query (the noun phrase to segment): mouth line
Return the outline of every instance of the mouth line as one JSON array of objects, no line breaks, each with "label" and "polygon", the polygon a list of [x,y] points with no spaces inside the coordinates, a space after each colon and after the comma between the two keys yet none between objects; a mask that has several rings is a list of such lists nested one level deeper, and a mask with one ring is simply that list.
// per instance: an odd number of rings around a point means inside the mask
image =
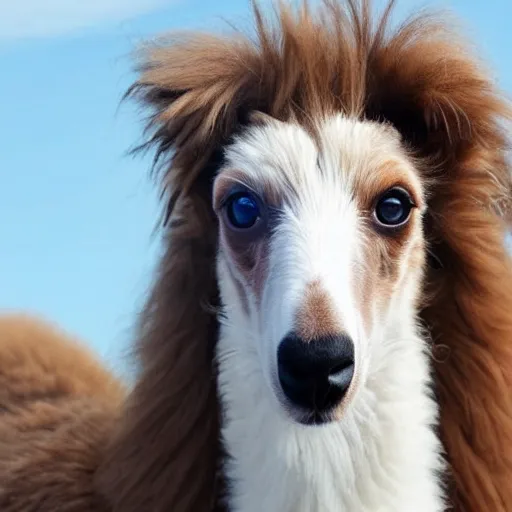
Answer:
[{"label": "mouth line", "polygon": [[305,426],[321,426],[329,424],[335,422],[331,412],[323,412],[313,411],[309,413],[302,413],[300,417],[294,418],[298,423]]},{"label": "mouth line", "polygon": [[335,422],[335,419],[333,413],[335,408],[325,411],[309,410],[290,404],[286,398],[284,397],[278,384],[272,385],[277,404],[281,411],[284,411],[288,419],[292,420],[294,423],[308,427],[323,426]]}]

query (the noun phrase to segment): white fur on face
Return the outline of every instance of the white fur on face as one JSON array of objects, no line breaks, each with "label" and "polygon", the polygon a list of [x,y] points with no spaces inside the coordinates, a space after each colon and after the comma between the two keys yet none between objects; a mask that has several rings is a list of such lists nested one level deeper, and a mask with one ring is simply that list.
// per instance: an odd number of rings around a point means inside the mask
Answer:
[{"label": "white fur on face", "polygon": [[[216,190],[236,182],[245,184],[275,206],[278,214],[269,233],[255,245],[250,267],[240,263],[240,245],[235,247],[221,222],[218,276],[224,315],[218,347],[220,393],[225,411],[222,431],[229,457],[226,470],[231,483],[230,510],[245,512],[255,511],[282,512],[358,511],[429,512],[442,510],[439,487],[434,471],[439,468],[439,444],[430,427],[436,420],[436,406],[428,395],[429,369],[423,341],[417,333],[415,307],[423,269],[417,253],[422,250],[421,210],[414,211],[411,231],[401,243],[394,265],[393,277],[381,272],[380,258],[386,258],[383,242],[369,225],[365,196],[385,192],[384,184],[392,182],[394,172],[421,203],[424,197],[420,181],[394,130],[377,124],[355,121],[338,116],[320,124],[318,140],[313,140],[300,126],[276,122],[254,127],[227,149],[226,161],[217,178]],[[277,350],[282,338],[295,329],[310,285],[314,283],[320,287],[338,328],[353,339],[355,351],[354,389],[335,422],[318,427],[306,427],[296,422],[283,397],[277,378]]]}]

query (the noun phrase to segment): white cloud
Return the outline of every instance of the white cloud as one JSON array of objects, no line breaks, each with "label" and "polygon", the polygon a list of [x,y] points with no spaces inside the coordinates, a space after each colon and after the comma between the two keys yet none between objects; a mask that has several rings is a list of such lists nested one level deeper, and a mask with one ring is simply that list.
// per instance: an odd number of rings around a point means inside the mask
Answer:
[{"label": "white cloud", "polygon": [[170,3],[173,0],[0,0],[0,40],[6,40],[47,37],[63,35],[94,26],[123,21],[151,11]]}]

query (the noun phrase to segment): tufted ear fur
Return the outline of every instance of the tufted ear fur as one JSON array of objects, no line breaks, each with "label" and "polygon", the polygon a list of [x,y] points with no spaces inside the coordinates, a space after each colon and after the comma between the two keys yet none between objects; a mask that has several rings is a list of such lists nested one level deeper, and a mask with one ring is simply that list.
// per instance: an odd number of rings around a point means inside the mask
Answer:
[{"label": "tufted ear fur", "polygon": [[[444,159],[446,172],[431,190],[430,211],[427,227],[436,264],[429,269],[427,292],[430,296],[422,315],[432,336],[438,398],[441,410],[441,436],[451,464],[453,479],[450,486],[452,502],[456,511],[494,510],[504,512],[512,509],[512,489],[508,483],[512,477],[512,261],[505,245],[508,215],[510,210],[510,168],[506,158],[508,143],[497,122],[500,117],[510,116],[509,104],[493,105],[486,101],[487,87],[480,91],[462,86],[452,96],[467,92],[469,97],[464,101],[454,102],[451,94],[448,98],[463,116],[466,133],[451,140]],[[460,118],[455,115],[449,127],[452,132],[461,133]]]},{"label": "tufted ear fur", "polygon": [[116,511],[162,510],[206,512],[218,505],[219,420],[213,360],[217,329],[215,308],[218,304],[215,276],[216,224],[210,209],[211,183],[222,158],[222,147],[248,123],[263,122],[266,115],[283,120],[293,119],[314,132],[310,119],[337,111],[394,124],[421,163],[425,179],[430,186],[429,215],[425,223],[434,264],[428,272],[422,317],[432,336],[438,398],[441,405],[441,434],[451,466],[450,491],[456,512],[512,511],[512,265],[504,247],[505,224],[502,213],[508,208],[512,186],[505,153],[509,145],[500,122],[512,117],[511,107],[496,91],[487,73],[454,34],[438,21],[423,14],[390,33],[388,25],[392,2],[376,24],[372,18],[370,0],[324,0],[318,17],[305,6],[295,15],[292,9],[281,4],[277,23],[266,22],[256,8],[256,41],[239,33],[229,37],[187,34],[145,48],[140,78],[130,92],[153,111],[148,123],[149,145],[157,147],[157,158],[163,158],[162,190],[167,202],[166,247],[152,293],[141,319],[138,352],[142,372],[96,479]]},{"label": "tufted ear fur", "polygon": [[411,43],[403,53],[396,51],[396,44],[374,54],[373,72],[369,77],[369,86],[374,83],[374,93],[367,98],[366,115],[392,122],[425,160],[425,176],[430,184],[429,214],[426,223],[432,264],[427,277],[422,316],[432,338],[437,394],[441,410],[441,436],[452,470],[448,489],[454,510],[468,512],[487,510],[504,512],[512,509],[512,456],[512,262],[504,244],[507,222],[510,218],[511,176],[507,152],[511,148],[503,123],[512,120],[511,104],[497,92],[488,72],[447,29],[438,23],[429,34],[411,25],[403,33]]},{"label": "tufted ear fur", "polygon": [[[437,394],[441,410],[441,435],[451,468],[449,493],[454,510],[468,512],[487,510],[504,512],[512,509],[512,488],[508,483],[512,478],[512,261],[505,247],[506,217],[510,214],[511,176],[507,153],[510,147],[502,121],[510,121],[512,112],[510,104],[500,96],[492,83],[489,73],[450,39],[435,42],[426,38],[410,47],[411,57],[384,59],[376,84],[392,84],[392,89],[381,88],[368,104],[367,113],[392,122],[425,159],[425,175],[430,185],[429,214],[425,224],[433,260],[427,279],[422,317],[430,333],[435,369]],[[390,72],[395,80],[382,80]]]},{"label": "tufted ear fur", "polygon": [[[151,295],[141,316],[136,354],[140,364],[140,377],[125,407],[124,415],[96,477],[97,484],[113,506],[113,511],[168,510],[179,512],[222,510],[217,501],[221,488],[217,468],[220,455],[214,352],[217,331],[216,308],[218,304],[215,274],[215,262],[217,226],[210,207],[212,177],[218,167],[219,149],[241,124],[240,114],[236,108],[236,93],[242,88],[245,72],[237,76],[233,64],[235,53],[231,47],[214,38],[201,37],[193,40],[185,38],[170,46],[152,47],[145,50],[140,79],[129,94],[139,97],[144,105],[154,108],[147,130],[154,130],[147,145],[157,145],[157,159],[163,158],[162,196],[166,199],[164,252]],[[171,161],[165,161],[171,152]]]},{"label": "tufted ear fur", "polygon": [[214,510],[214,501],[217,487],[218,427],[213,350],[216,337],[216,320],[213,309],[217,301],[214,271],[215,226],[202,198],[190,195],[180,207],[184,221],[168,231],[166,248],[156,278],[154,287],[140,321],[137,352],[140,363],[140,377],[125,407],[123,418],[107,452],[105,461],[98,472],[96,480],[115,511],[134,512],[143,510],[204,511]]}]

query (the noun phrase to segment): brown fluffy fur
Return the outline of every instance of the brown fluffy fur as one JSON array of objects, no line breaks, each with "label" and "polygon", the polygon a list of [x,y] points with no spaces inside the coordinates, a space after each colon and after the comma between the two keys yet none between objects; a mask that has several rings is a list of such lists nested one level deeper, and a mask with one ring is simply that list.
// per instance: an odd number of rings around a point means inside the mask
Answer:
[{"label": "brown fluffy fur", "polygon": [[[178,512],[221,510],[222,482],[217,471],[221,454],[213,353],[217,334],[215,309],[218,304],[215,276],[216,223],[210,207],[212,179],[221,159],[223,146],[260,112],[282,120],[295,119],[314,132],[310,117],[340,111],[393,124],[423,163],[424,176],[430,183],[429,214],[425,224],[433,262],[426,280],[422,318],[431,336],[438,397],[441,408],[441,435],[450,465],[449,488],[451,503],[455,512],[512,511],[512,266],[503,242],[505,228],[504,213],[509,211],[511,179],[505,155],[509,145],[500,122],[512,118],[512,108],[493,86],[488,74],[459,38],[438,20],[423,15],[390,33],[387,26],[389,10],[373,25],[368,1],[347,0],[341,7],[334,1],[325,0],[319,18],[304,7],[297,16],[288,7],[280,7],[277,29],[256,11],[257,35],[254,41],[239,33],[231,37],[190,34],[150,46],[144,51],[140,78],[131,92],[153,111],[148,126],[150,136],[147,146],[156,146],[158,157],[164,157],[163,194],[167,200],[166,248],[152,293],[141,318],[137,348],[142,373],[110,438],[105,460],[99,461],[93,483],[114,511],[167,510]],[[102,404],[105,424],[86,440],[96,459],[117,412],[117,398],[107,405],[100,397],[87,397],[89,408]],[[13,445],[24,454],[20,461],[37,460],[39,441],[35,437]],[[86,456],[77,432],[78,453],[58,453],[56,472],[65,459]],[[52,494],[41,479],[31,487],[33,494]],[[88,408],[84,406],[84,417],[78,429],[86,429]],[[6,475],[23,487],[25,480],[13,477],[3,466]],[[5,510],[33,510],[22,505]],[[93,492],[87,485],[82,491],[88,496]],[[18,455],[10,459],[18,465]]]},{"label": "brown fluffy fur", "polygon": [[109,510],[106,502],[93,488],[93,475],[99,464],[126,393],[124,387],[79,343],[53,326],[25,315],[0,316],[0,511],[5,512],[99,512]]}]

